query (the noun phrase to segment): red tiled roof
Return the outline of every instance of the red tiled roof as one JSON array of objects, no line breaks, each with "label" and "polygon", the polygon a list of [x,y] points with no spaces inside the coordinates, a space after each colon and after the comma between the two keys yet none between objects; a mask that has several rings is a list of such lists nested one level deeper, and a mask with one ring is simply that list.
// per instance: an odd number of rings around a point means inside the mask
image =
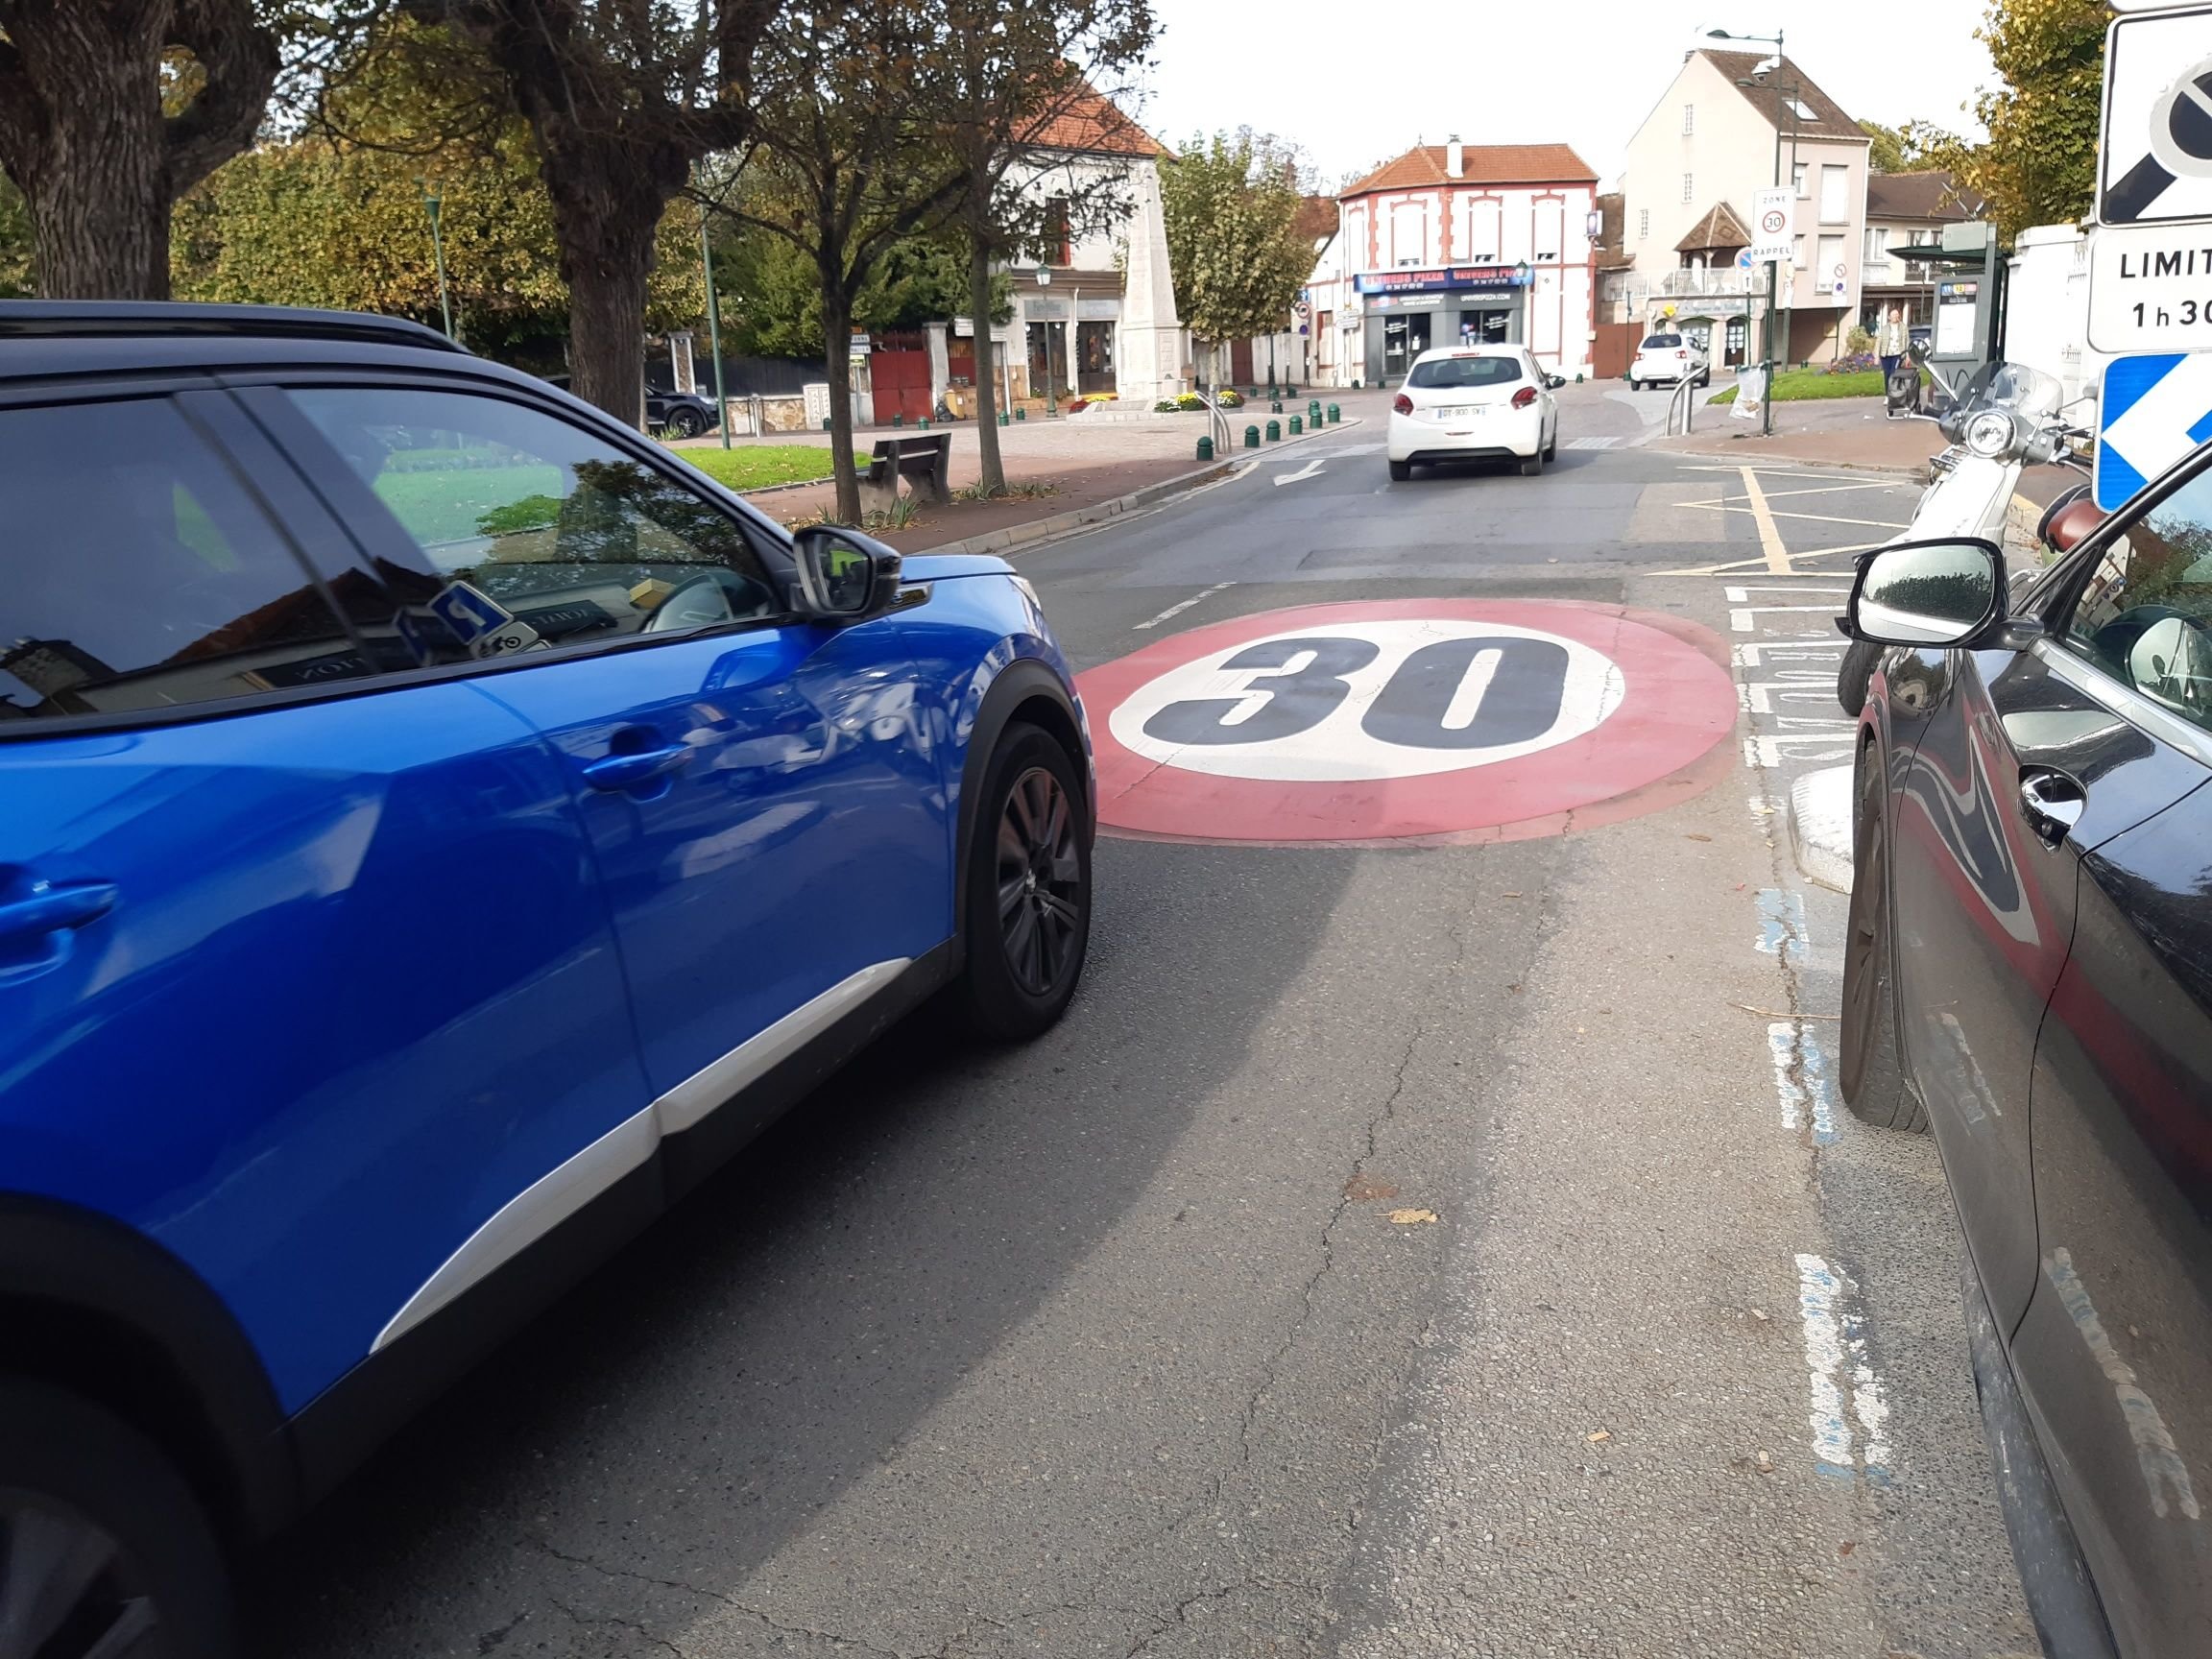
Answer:
[{"label": "red tiled roof", "polygon": [[1331,196],[1305,196],[1294,224],[1297,234],[1306,239],[1317,241],[1334,234],[1338,227],[1339,217],[1337,202]]},{"label": "red tiled roof", "polygon": [[1345,198],[1378,191],[1452,184],[1478,184],[1595,182],[1598,175],[1567,144],[1464,145],[1461,173],[1455,180],[1447,173],[1447,147],[1441,144],[1417,146],[1339,192]]},{"label": "red tiled roof", "polygon": [[[1786,58],[1764,77],[1755,78],[1752,71],[1768,58],[1760,53],[1707,50],[1698,53],[1732,83],[1754,82],[1738,88],[1765,119],[1791,129],[1804,136],[1870,140],[1854,119],[1799,66]],[[1784,89],[1793,84],[1796,88],[1794,95],[1811,114],[1795,114],[1783,100],[1791,95]]]},{"label": "red tiled roof", "polygon": [[1974,190],[1958,182],[1953,174],[1945,169],[1889,174],[1871,174],[1868,179],[1866,213],[1869,220],[1911,219],[1961,222],[1979,215],[1984,204]]},{"label": "red tiled roof", "polygon": [[1023,140],[1032,147],[1075,152],[1166,157],[1172,154],[1092,86],[1081,84],[1056,102],[1056,106]]}]

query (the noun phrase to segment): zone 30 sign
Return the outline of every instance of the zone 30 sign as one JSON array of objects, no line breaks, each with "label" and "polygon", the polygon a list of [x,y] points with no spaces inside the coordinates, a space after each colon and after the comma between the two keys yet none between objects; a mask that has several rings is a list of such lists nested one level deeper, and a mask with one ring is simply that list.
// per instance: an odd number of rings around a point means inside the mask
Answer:
[{"label": "zone 30 sign", "polygon": [[1097,749],[1101,823],[1125,831],[1184,839],[1270,842],[1515,838],[1563,830],[1568,816],[1608,802],[1615,817],[1680,797],[1651,787],[1678,777],[1733,729],[1736,699],[1728,675],[1671,619],[1565,602],[1429,600],[1352,603],[1268,613],[1179,635],[1079,678]]}]

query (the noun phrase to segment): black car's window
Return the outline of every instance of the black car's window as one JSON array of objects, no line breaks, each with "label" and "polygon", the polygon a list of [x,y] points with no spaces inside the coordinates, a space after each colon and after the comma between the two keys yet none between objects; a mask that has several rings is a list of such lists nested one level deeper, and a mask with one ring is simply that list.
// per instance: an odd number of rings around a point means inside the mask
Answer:
[{"label": "black car's window", "polygon": [[2148,508],[2103,550],[2087,576],[2062,636],[2063,644],[2118,680],[2197,724],[2212,729],[2212,469],[2202,470]]},{"label": "black car's window", "polygon": [[1523,379],[1523,369],[1515,357],[1503,355],[1483,355],[1444,358],[1417,364],[1408,374],[1407,385],[1416,388],[1470,389],[1512,384]]},{"label": "black car's window", "polygon": [[64,407],[0,411],[0,500],[7,512],[0,537],[0,721],[160,709],[356,677],[368,672],[358,648],[293,550],[175,402],[151,398]]},{"label": "black car's window", "polygon": [[783,610],[775,580],[734,518],[710,500],[579,426],[521,404],[472,394],[401,388],[302,388],[290,397],[398,521],[420,561],[412,570],[382,572],[399,609],[394,622],[404,647],[422,662],[492,658],[565,642],[687,630],[766,618]]}]

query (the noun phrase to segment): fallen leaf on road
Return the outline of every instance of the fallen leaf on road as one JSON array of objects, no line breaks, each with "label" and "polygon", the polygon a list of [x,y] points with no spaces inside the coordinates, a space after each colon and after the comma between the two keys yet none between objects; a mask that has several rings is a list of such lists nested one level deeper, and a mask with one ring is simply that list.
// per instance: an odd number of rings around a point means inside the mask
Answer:
[{"label": "fallen leaf on road", "polygon": [[1849,1556],[1856,1548],[1856,1541],[1843,1541],[1839,1547],[1839,1555]]},{"label": "fallen leaf on road", "polygon": [[1710,843],[1713,838],[1709,835],[1701,833],[1689,833],[1684,837],[1695,842]]},{"label": "fallen leaf on road", "polygon": [[1362,1171],[1354,1174],[1344,1187],[1344,1197],[1355,1202],[1379,1200],[1397,1196],[1399,1191],[1397,1187],[1374,1179]]},{"label": "fallen leaf on road", "polygon": [[1520,892],[1503,892],[1499,896],[1503,898],[1516,899],[1524,895]]},{"label": "fallen leaf on road", "polygon": [[1612,1437],[1609,1431],[1601,1430],[1586,1434],[1586,1441],[1593,1444],[1600,1443],[1609,1441]]},{"label": "fallen leaf on road", "polygon": [[1761,1473],[1772,1473],[1773,1466],[1769,1454],[1765,1450],[1760,1450],[1757,1455],[1757,1463]]},{"label": "fallen leaf on road", "polygon": [[1434,1223],[1439,1219],[1437,1214],[1431,1210],[1423,1208],[1403,1208],[1390,1211],[1387,1217],[1391,1223],[1399,1225],[1409,1225]]},{"label": "fallen leaf on road", "polygon": [[1839,1021],[1840,1016],[1814,1013],[1793,1014],[1784,1011],[1769,1010],[1743,1003],[1731,1001],[1728,1005],[1758,1016],[1773,1020],[1796,1020]]}]

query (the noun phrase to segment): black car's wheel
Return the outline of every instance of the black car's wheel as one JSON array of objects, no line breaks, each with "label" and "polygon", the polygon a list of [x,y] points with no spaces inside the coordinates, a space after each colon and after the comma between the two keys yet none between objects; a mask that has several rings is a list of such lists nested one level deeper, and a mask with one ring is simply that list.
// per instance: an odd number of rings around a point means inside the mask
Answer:
[{"label": "black car's wheel", "polygon": [[1087,951],[1091,903],[1091,852],[1087,828],[1088,810],[1073,764],[1059,744],[1037,727],[1018,723],[1008,726],[987,777],[969,856],[964,999],[972,1022],[987,1036],[1008,1041],[1035,1037],[1060,1019],[1080,978]]},{"label": "black car's wheel", "polygon": [[27,1659],[220,1659],[230,1650],[228,1573],[204,1512],[180,1475],[149,1441],[110,1413],[45,1384],[0,1379],[0,1656]]},{"label": "black car's wheel", "polygon": [[679,405],[670,411],[664,422],[665,429],[675,437],[683,439],[697,437],[705,430],[705,421],[698,411],[688,407]]},{"label": "black car's wheel", "polygon": [[1404,482],[1411,479],[1412,466],[1410,462],[1392,460],[1388,463],[1390,480],[1397,482]]},{"label": "black car's wheel", "polygon": [[1884,646],[1872,641],[1855,640],[1848,646],[1839,665],[1837,684],[1837,698],[1844,712],[1855,719],[1863,712],[1872,675]]},{"label": "black car's wheel", "polygon": [[1925,1111],[1905,1081],[1897,1040],[1891,944],[1887,936],[1888,898],[1887,835],[1884,814],[1886,788],[1875,746],[1863,747],[1858,766],[1852,881],[1842,998],[1840,1086],[1846,1104],[1856,1117],[1877,1127],[1918,1132],[1926,1128]]}]

